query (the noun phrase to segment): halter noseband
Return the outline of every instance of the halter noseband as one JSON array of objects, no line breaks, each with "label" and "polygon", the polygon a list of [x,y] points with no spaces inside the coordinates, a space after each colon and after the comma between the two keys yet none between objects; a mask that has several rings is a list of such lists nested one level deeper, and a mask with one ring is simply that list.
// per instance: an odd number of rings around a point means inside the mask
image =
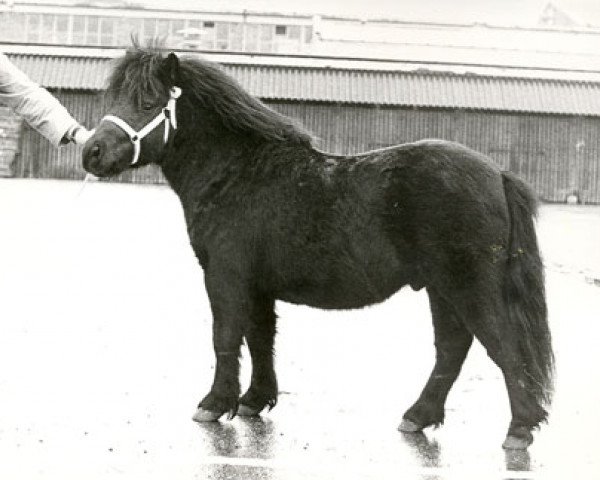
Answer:
[{"label": "halter noseband", "polygon": [[167,104],[155,118],[138,131],[136,131],[126,122],[117,116],[111,115],[104,116],[101,121],[106,120],[112,122],[123,130],[128,136],[133,145],[134,149],[133,158],[130,165],[134,165],[138,162],[141,148],[141,140],[155,129],[160,123],[164,122],[164,133],[163,138],[165,145],[168,141],[169,137],[170,125],[175,130],[177,129],[176,108],[176,102],[182,92],[179,87],[174,86],[169,90],[170,98]]}]

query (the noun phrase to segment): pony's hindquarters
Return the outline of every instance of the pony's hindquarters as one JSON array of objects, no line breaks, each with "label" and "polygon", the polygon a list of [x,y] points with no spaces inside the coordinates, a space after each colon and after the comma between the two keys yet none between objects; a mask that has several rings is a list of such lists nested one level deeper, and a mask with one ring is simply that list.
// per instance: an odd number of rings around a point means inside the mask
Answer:
[{"label": "pony's hindquarters", "polygon": [[407,244],[410,255],[403,255],[408,263],[412,257],[418,281],[428,289],[436,338],[436,366],[419,399],[405,414],[401,430],[414,431],[443,421],[443,408],[447,392],[458,375],[472,336],[476,338],[503,373],[510,402],[512,417],[504,447],[524,449],[533,441],[531,431],[547,418],[545,407],[551,396],[553,361],[545,300],[543,270],[534,227],[535,197],[527,185],[510,173],[501,173],[481,155],[455,144],[437,143],[421,143],[411,147],[410,160],[394,171],[394,194],[388,202],[395,207],[394,224],[389,230],[400,247]]}]

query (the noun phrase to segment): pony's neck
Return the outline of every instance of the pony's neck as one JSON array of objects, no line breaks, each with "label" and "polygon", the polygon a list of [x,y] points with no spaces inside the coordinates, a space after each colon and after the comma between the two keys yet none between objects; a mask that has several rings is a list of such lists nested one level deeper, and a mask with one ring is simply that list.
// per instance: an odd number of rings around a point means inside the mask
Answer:
[{"label": "pony's neck", "polygon": [[193,190],[195,195],[203,193],[204,197],[215,190],[210,188],[222,176],[225,170],[236,170],[236,165],[248,160],[252,155],[252,150],[257,147],[246,139],[227,134],[208,136],[190,129],[178,132],[169,153],[165,157],[160,165],[166,179],[179,196],[190,196],[189,190]]}]

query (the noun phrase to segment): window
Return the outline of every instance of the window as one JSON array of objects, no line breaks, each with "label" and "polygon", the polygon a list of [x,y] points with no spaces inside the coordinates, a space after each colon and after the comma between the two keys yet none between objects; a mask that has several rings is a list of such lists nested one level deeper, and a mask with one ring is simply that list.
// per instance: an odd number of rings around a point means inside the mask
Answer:
[{"label": "window", "polygon": [[169,34],[169,20],[159,19],[157,22],[157,31],[156,35],[162,40],[166,39],[166,38]]},{"label": "window", "polygon": [[297,25],[293,25],[285,26],[285,34],[279,34],[278,29],[283,26],[277,25],[275,28],[275,35],[273,41],[273,50],[279,52],[297,52],[301,50],[301,26]]},{"label": "window", "polygon": [[26,24],[27,18],[25,13],[4,12],[0,14],[0,37],[3,41],[20,42],[27,41],[26,30]]},{"label": "window", "polygon": [[287,35],[287,26],[283,25],[276,25],[275,28],[275,35],[278,35],[283,36]]},{"label": "window", "polygon": [[180,46],[184,48],[197,49],[201,47],[201,33],[202,31],[201,26],[201,22],[197,20],[187,20],[182,33],[178,34],[183,36],[183,40],[181,40],[178,46]]},{"label": "window", "polygon": [[300,40],[301,32],[301,26],[290,26],[288,32],[288,37],[291,39],[299,41]]},{"label": "window", "polygon": [[260,25],[260,37],[259,52],[273,52],[273,36],[274,30],[272,25]]},{"label": "window", "polygon": [[184,38],[184,34],[179,32],[184,30],[185,25],[184,24],[184,20],[170,20],[170,30],[169,35],[167,41],[167,45],[170,47],[177,47],[181,46]]},{"label": "window", "polygon": [[27,31],[27,42],[40,42],[40,36],[41,18],[39,14],[29,14],[27,17],[26,29]]},{"label": "window", "polygon": [[141,32],[142,32],[143,19],[137,18],[122,17],[117,20],[118,22],[116,28],[117,38],[116,43],[120,46],[131,46],[131,37],[134,36],[142,40]]},{"label": "window", "polygon": [[214,22],[202,22],[201,34],[199,39],[200,41],[200,48],[205,49],[213,49],[215,48],[217,33],[221,39],[221,45],[226,44],[227,42],[227,34],[223,27],[227,25],[219,22],[216,26]]},{"label": "window", "polygon": [[42,16],[42,25],[41,36],[40,40],[45,43],[54,43],[54,27],[55,15],[46,14]]},{"label": "window", "polygon": [[143,24],[143,33],[142,37],[143,43],[150,41],[156,36],[156,19],[144,19]]},{"label": "window", "polygon": [[229,49],[235,51],[243,51],[243,37],[244,29],[243,31],[244,24],[240,23],[231,23],[229,31],[230,38]]},{"label": "window", "polygon": [[259,35],[259,26],[254,24],[245,24],[244,40],[245,46],[245,51],[256,52],[258,51]]},{"label": "window", "polygon": [[72,43],[76,45],[81,45],[85,43],[86,34],[85,25],[85,17],[81,16],[73,16],[72,33]]},{"label": "window", "polygon": [[61,44],[65,44],[69,42],[69,16],[65,15],[57,15],[55,25],[55,39],[54,37],[55,42]]},{"label": "window", "polygon": [[88,16],[87,19],[87,24],[86,39],[85,43],[88,45],[98,45],[99,25],[99,17],[93,16]]},{"label": "window", "polygon": [[179,31],[184,29],[184,20],[171,20],[170,27],[170,33],[173,35],[178,35],[179,33],[178,34]]},{"label": "window", "polygon": [[216,30],[216,49],[221,50],[227,50],[229,47],[229,23],[218,23]]},{"label": "window", "polygon": [[100,40],[101,45],[108,46],[114,45],[115,41],[115,19],[108,17],[101,18],[100,35],[101,33]]},{"label": "window", "polygon": [[312,30],[312,26],[306,26],[302,29],[304,30],[303,41],[305,43],[311,43],[312,41],[313,32]]}]

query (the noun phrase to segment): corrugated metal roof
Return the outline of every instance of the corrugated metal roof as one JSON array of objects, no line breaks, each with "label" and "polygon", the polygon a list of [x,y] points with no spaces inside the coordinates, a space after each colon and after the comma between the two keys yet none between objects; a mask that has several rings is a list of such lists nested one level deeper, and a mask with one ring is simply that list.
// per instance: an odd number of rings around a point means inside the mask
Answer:
[{"label": "corrugated metal roof", "polygon": [[[357,69],[240,64],[223,64],[224,69],[241,83],[251,94],[266,100],[279,100],[373,104],[385,106],[404,106],[471,109],[600,116],[600,83],[594,82],[527,78],[496,77],[470,74],[460,74],[435,71],[369,71]],[[24,54],[8,53],[12,60],[36,81],[47,88],[66,89],[101,90],[111,67],[111,58]]]},{"label": "corrugated metal roof", "polygon": [[12,61],[35,81],[47,88],[66,89],[99,90],[104,89],[104,81],[110,72],[111,64],[110,59],[40,55],[22,55],[8,54]]}]

